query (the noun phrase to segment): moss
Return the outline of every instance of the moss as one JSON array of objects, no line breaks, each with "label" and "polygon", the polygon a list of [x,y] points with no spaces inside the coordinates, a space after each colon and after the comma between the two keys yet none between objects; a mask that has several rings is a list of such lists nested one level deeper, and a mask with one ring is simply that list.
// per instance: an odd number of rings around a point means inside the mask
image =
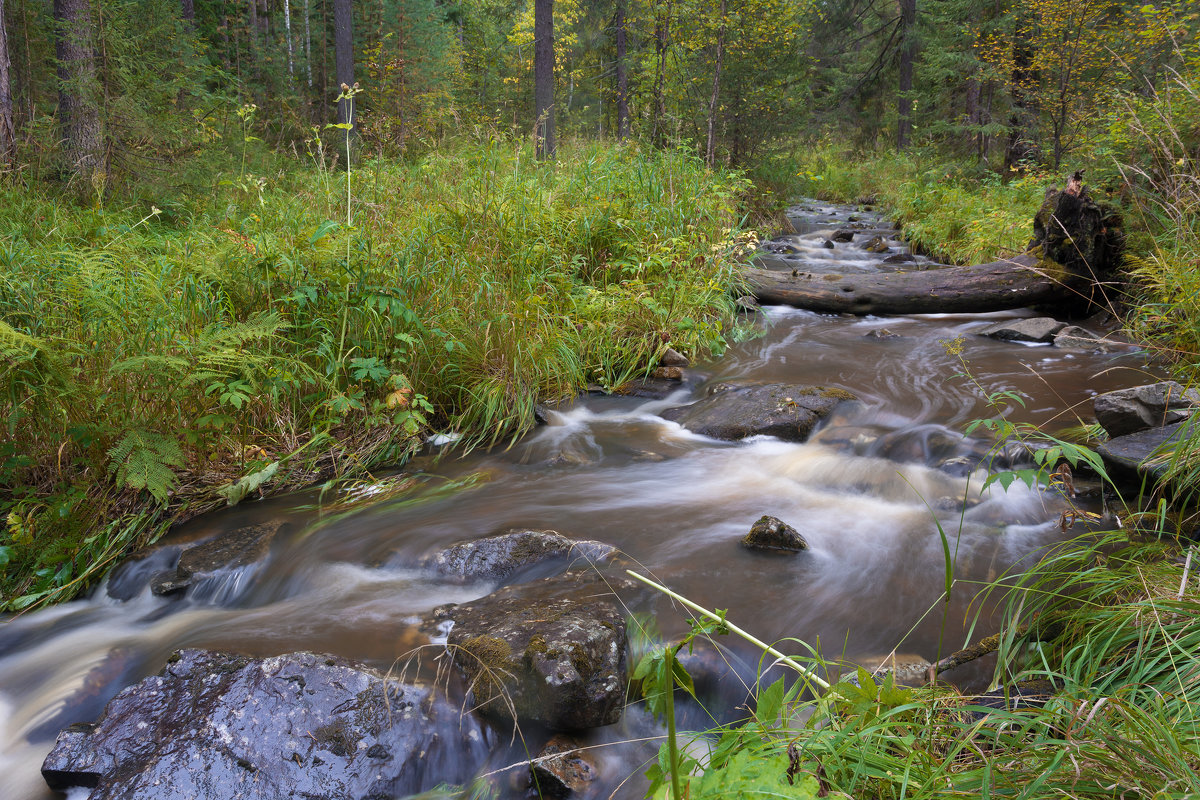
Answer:
[{"label": "moss", "polygon": [[345,758],[356,752],[358,738],[348,724],[343,720],[338,720],[319,727],[313,734],[315,740],[320,747],[340,757]]},{"label": "moss", "polygon": [[465,639],[457,646],[469,656],[459,662],[473,677],[473,690],[479,701],[486,702],[503,692],[503,675],[511,671],[512,649],[508,642],[498,637],[482,635]]}]

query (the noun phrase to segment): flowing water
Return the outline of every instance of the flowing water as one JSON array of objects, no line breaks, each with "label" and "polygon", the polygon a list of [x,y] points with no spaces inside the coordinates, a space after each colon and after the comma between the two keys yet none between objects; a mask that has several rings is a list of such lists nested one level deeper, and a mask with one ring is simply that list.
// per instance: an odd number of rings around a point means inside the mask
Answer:
[{"label": "flowing water", "polygon": [[[712,363],[693,365],[680,389],[664,400],[591,395],[547,414],[547,422],[508,450],[450,460],[427,455],[408,465],[417,489],[398,496],[369,485],[324,498],[316,491],[254,503],[196,520],[170,536],[156,555],[125,570],[112,591],[0,624],[0,797],[16,800],[53,797],[37,772],[60,727],[95,719],[115,692],[160,669],[171,652],[186,645],[268,655],[300,650],[335,653],[387,670],[422,638],[413,627],[430,608],[487,595],[494,584],[445,584],[414,566],[423,554],[448,544],[519,525],[609,542],[658,579],[703,605],[728,609],[729,618],[769,642],[793,637],[819,645],[826,657],[865,660],[894,650],[936,658],[942,629],[943,554],[938,522],[956,550],[956,579],[941,653],[959,647],[977,609],[969,603],[978,587],[1061,537],[1062,498],[1017,484],[980,493],[984,473],[976,468],[988,445],[961,435],[971,420],[996,415],[985,395],[1016,390],[1028,399],[1005,412],[1012,422],[1034,422],[1052,430],[1078,424],[1096,393],[1145,381],[1145,362],[1133,349],[1094,353],[1000,342],[973,335],[988,322],[1032,312],[853,319],[772,306],[758,314],[757,331]],[[730,444],[697,436],[656,415],[665,408],[690,402],[718,382],[788,382],[840,387],[861,399],[840,409],[807,444],[788,443],[765,437]],[[927,262],[888,265],[861,245],[878,232],[894,254],[908,252],[879,218],[846,208],[812,205],[792,209],[794,233],[768,244],[760,264],[774,269],[857,271],[920,267]],[[283,524],[266,563],[240,569],[175,600],[152,595],[146,584],[183,544],[247,524]],[[777,516],[802,531],[811,549],[795,557],[771,557],[742,549],[737,541],[762,514]],[[608,789],[626,798],[642,795],[637,773],[651,746],[598,748]],[[656,733],[646,716],[632,710],[621,725],[590,735],[599,744]],[[664,637],[687,631],[686,618],[662,598],[645,601]],[[498,740],[494,768],[520,758],[521,747]],[[835,229],[849,225],[861,228],[851,243],[824,244]],[[741,649],[749,666],[734,679],[753,676],[756,655]],[[968,684],[987,680],[980,669],[957,678]],[[984,614],[976,633],[994,623]]]}]

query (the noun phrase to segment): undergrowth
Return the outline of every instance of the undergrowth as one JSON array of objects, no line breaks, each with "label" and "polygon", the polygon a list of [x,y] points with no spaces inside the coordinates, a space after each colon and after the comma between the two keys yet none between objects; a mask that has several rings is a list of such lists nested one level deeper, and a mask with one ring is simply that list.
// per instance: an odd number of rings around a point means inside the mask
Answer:
[{"label": "undergrowth", "polygon": [[[430,429],[458,432],[463,448],[507,442],[533,424],[535,404],[565,398],[591,385],[611,389],[652,368],[667,345],[696,356],[718,351],[734,320],[730,289],[746,247],[738,231],[748,183],[733,172],[710,171],[688,154],[598,143],[565,145],[556,166],[538,164],[528,146],[494,139],[467,141],[415,161],[367,161],[346,173],[315,135],[306,162],[244,155],[207,191],[123,208],[111,201],[81,209],[43,188],[0,187],[0,409],[6,424],[0,444],[0,513],[6,524],[0,546],[0,607],[15,610],[70,598],[131,548],[150,542],[172,521],[248,497],[403,461]],[[254,108],[238,112],[250,132]]]}]

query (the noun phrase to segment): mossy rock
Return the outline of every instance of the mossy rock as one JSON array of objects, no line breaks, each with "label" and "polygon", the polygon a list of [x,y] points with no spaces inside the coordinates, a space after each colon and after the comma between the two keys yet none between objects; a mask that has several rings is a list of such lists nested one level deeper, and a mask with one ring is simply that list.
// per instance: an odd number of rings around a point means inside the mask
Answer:
[{"label": "mossy rock", "polygon": [[625,618],[607,583],[588,573],[569,572],[559,576],[504,588],[475,602],[439,610],[438,617],[455,622],[448,639],[455,662],[473,692],[475,704],[484,715],[501,724],[533,719],[554,730],[576,730],[615,723],[620,718],[628,679]]}]

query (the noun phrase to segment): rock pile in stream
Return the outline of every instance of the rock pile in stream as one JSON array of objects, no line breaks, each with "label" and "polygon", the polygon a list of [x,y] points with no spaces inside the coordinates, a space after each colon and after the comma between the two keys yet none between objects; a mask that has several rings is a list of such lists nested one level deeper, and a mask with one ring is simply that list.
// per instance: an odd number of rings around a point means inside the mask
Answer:
[{"label": "rock pile in stream", "polygon": [[483,732],[470,716],[431,689],[405,685],[340,659],[305,652],[260,659],[201,650],[183,650],[157,675],[124,690],[111,701],[98,724],[72,726],[61,732],[41,771],[52,789],[89,788],[88,800],[213,800],[300,797],[314,800],[403,796],[423,791],[445,781],[466,782],[487,756]]}]

